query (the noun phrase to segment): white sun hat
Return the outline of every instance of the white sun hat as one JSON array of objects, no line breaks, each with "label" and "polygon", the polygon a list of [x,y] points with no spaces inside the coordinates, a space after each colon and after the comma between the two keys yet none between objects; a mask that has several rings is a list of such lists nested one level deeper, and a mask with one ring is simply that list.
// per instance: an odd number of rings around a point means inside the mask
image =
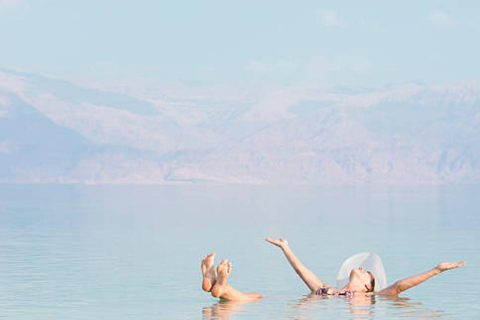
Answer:
[{"label": "white sun hat", "polygon": [[361,267],[365,270],[371,272],[375,278],[375,291],[379,291],[387,287],[387,282],[385,270],[382,262],[380,258],[377,254],[373,253],[358,253],[345,260],[339,270],[337,277],[337,287],[341,288],[348,284],[351,270]]}]

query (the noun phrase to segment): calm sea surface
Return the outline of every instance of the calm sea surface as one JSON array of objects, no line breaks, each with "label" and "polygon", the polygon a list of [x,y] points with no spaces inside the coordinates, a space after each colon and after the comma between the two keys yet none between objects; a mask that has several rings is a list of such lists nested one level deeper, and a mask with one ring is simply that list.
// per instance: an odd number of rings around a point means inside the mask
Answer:
[{"label": "calm sea surface", "polygon": [[[0,186],[0,319],[330,319],[470,319],[479,317],[480,257],[480,190],[478,186],[394,188],[351,187],[347,188],[305,188],[178,186],[5,186]],[[376,252],[383,260],[389,282],[425,271],[444,261],[468,260],[466,266],[437,276],[395,298],[323,298],[309,296],[307,289],[291,269],[279,249],[265,242],[266,236],[287,238],[298,257],[323,280],[334,284],[337,271],[345,258],[359,252]],[[228,258],[234,263],[230,284],[241,290],[262,292],[266,298],[247,304],[220,302],[201,290],[200,258],[211,251],[217,252],[217,259]]]}]

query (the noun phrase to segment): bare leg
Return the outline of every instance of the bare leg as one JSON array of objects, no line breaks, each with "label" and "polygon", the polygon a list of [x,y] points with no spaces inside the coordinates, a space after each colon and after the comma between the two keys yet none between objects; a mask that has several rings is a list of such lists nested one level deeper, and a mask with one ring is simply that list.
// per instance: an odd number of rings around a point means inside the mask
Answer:
[{"label": "bare leg", "polygon": [[217,266],[217,280],[211,291],[212,296],[227,300],[240,301],[249,301],[257,299],[262,297],[262,295],[258,293],[243,293],[235,289],[229,285],[227,281],[230,274],[232,270],[232,264],[227,262],[229,260],[225,259]]},{"label": "bare leg", "polygon": [[212,288],[216,282],[217,278],[216,272],[214,266],[214,261],[215,253],[211,253],[203,257],[201,264],[201,269],[203,278],[202,283],[202,289],[207,292],[210,292]]}]

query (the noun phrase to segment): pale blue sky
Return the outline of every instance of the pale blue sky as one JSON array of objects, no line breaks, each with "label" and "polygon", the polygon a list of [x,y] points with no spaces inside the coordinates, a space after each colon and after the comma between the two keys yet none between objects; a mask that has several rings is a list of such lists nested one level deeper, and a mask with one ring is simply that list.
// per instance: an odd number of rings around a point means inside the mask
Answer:
[{"label": "pale blue sky", "polygon": [[84,0],[80,1],[58,0],[0,0],[0,67],[70,79],[103,79],[151,77],[162,81],[229,82],[269,81],[284,83],[308,83],[381,85],[414,81],[434,84],[479,77],[480,36],[480,1],[295,1],[157,1]]}]

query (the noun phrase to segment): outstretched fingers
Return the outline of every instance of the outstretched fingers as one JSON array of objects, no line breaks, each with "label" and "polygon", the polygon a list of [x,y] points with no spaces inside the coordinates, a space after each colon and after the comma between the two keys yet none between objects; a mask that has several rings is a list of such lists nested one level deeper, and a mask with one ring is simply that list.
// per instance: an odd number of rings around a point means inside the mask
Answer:
[{"label": "outstretched fingers", "polygon": [[459,262],[457,267],[460,267],[466,264],[466,261],[463,261]]},{"label": "outstretched fingers", "polygon": [[466,261],[462,261],[460,262],[446,262],[440,263],[437,267],[437,269],[441,271],[441,272],[457,268],[462,266],[466,264]]},{"label": "outstretched fingers", "polygon": [[288,245],[288,241],[285,239],[280,238],[278,239],[273,238],[269,237],[268,236],[265,240],[268,242],[273,244],[279,247],[282,247]]}]

